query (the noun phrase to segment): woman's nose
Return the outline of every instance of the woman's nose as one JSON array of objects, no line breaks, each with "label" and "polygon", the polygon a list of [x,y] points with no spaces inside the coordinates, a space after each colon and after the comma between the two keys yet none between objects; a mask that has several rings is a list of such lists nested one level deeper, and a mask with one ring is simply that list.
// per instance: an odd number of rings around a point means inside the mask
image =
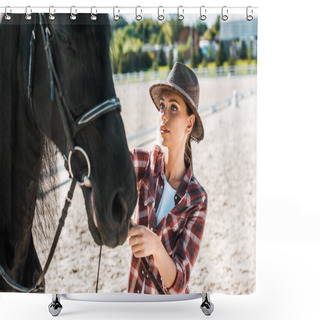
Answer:
[{"label": "woman's nose", "polygon": [[166,120],[167,122],[168,118],[167,108],[163,108],[160,112],[160,115],[162,120]]}]

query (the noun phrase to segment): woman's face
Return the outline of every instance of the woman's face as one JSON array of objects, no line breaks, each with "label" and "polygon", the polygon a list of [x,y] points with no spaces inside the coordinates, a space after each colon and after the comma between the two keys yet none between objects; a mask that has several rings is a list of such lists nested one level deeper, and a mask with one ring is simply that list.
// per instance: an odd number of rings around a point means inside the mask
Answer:
[{"label": "woman's face", "polygon": [[194,114],[188,115],[187,110],[187,106],[183,99],[178,95],[169,90],[165,90],[162,94],[159,105],[159,122],[161,141],[162,145],[169,148],[180,147],[184,149],[186,141],[188,135],[192,130],[195,119]]}]

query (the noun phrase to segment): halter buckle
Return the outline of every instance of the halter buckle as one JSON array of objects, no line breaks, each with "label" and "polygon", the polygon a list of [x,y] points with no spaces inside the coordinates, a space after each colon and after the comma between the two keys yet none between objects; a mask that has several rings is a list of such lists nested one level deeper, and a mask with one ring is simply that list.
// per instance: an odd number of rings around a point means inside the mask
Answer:
[{"label": "halter buckle", "polygon": [[71,177],[72,178],[74,178],[74,174],[72,170],[71,159],[75,151],[79,151],[83,155],[85,159],[87,164],[88,172],[86,176],[85,175],[82,181],[78,180],[77,179],[77,183],[81,186],[84,186],[88,188],[91,188],[92,185],[90,180],[91,170],[91,166],[89,158],[87,154],[84,149],[79,146],[75,146],[74,149],[69,152],[68,161],[68,170]]}]

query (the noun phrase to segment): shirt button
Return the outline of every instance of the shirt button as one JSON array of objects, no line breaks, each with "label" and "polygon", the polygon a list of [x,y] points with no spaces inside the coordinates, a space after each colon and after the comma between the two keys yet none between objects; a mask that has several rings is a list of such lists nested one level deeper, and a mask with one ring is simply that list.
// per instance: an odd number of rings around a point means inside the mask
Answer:
[{"label": "shirt button", "polygon": [[140,293],[139,289],[138,291],[137,289],[137,293]]},{"label": "shirt button", "polygon": [[147,201],[145,201],[144,203],[145,207],[147,205]]},{"label": "shirt button", "polygon": [[146,278],[150,278],[149,277],[147,273]]},{"label": "shirt button", "polygon": [[177,231],[178,227],[176,224],[173,229],[175,230],[173,231]]},{"label": "shirt button", "polygon": [[142,275],[144,275],[144,271],[142,269]]},{"label": "shirt button", "polygon": [[163,189],[163,185],[162,184],[160,188]]},{"label": "shirt button", "polygon": [[150,230],[153,231],[154,230],[152,226]]}]

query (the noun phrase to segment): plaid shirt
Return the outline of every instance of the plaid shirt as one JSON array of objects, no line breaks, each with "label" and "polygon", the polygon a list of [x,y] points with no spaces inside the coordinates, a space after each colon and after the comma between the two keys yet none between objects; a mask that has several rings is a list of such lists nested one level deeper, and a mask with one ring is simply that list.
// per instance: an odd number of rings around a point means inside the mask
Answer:
[{"label": "plaid shirt", "polygon": [[[150,265],[151,270],[162,287],[164,292],[168,294],[181,293],[189,293],[189,289],[187,285],[190,279],[191,272],[198,255],[204,228],[207,208],[207,194],[193,175],[190,163],[186,158],[187,171],[174,197],[175,206],[161,222],[157,225],[156,213],[160,202],[164,186],[164,161],[163,154],[159,146],[155,145],[150,152],[139,149],[132,149],[131,154],[132,160],[137,178],[138,186],[138,205],[132,219],[139,225],[144,225],[159,236],[165,248],[175,263],[177,268],[177,273],[176,278],[171,288],[166,288],[162,281],[152,255],[146,258]],[[144,293],[156,294],[158,293],[150,278],[147,274],[141,259],[136,258],[132,254],[128,285],[128,292],[135,293],[141,293],[143,288]]]}]

